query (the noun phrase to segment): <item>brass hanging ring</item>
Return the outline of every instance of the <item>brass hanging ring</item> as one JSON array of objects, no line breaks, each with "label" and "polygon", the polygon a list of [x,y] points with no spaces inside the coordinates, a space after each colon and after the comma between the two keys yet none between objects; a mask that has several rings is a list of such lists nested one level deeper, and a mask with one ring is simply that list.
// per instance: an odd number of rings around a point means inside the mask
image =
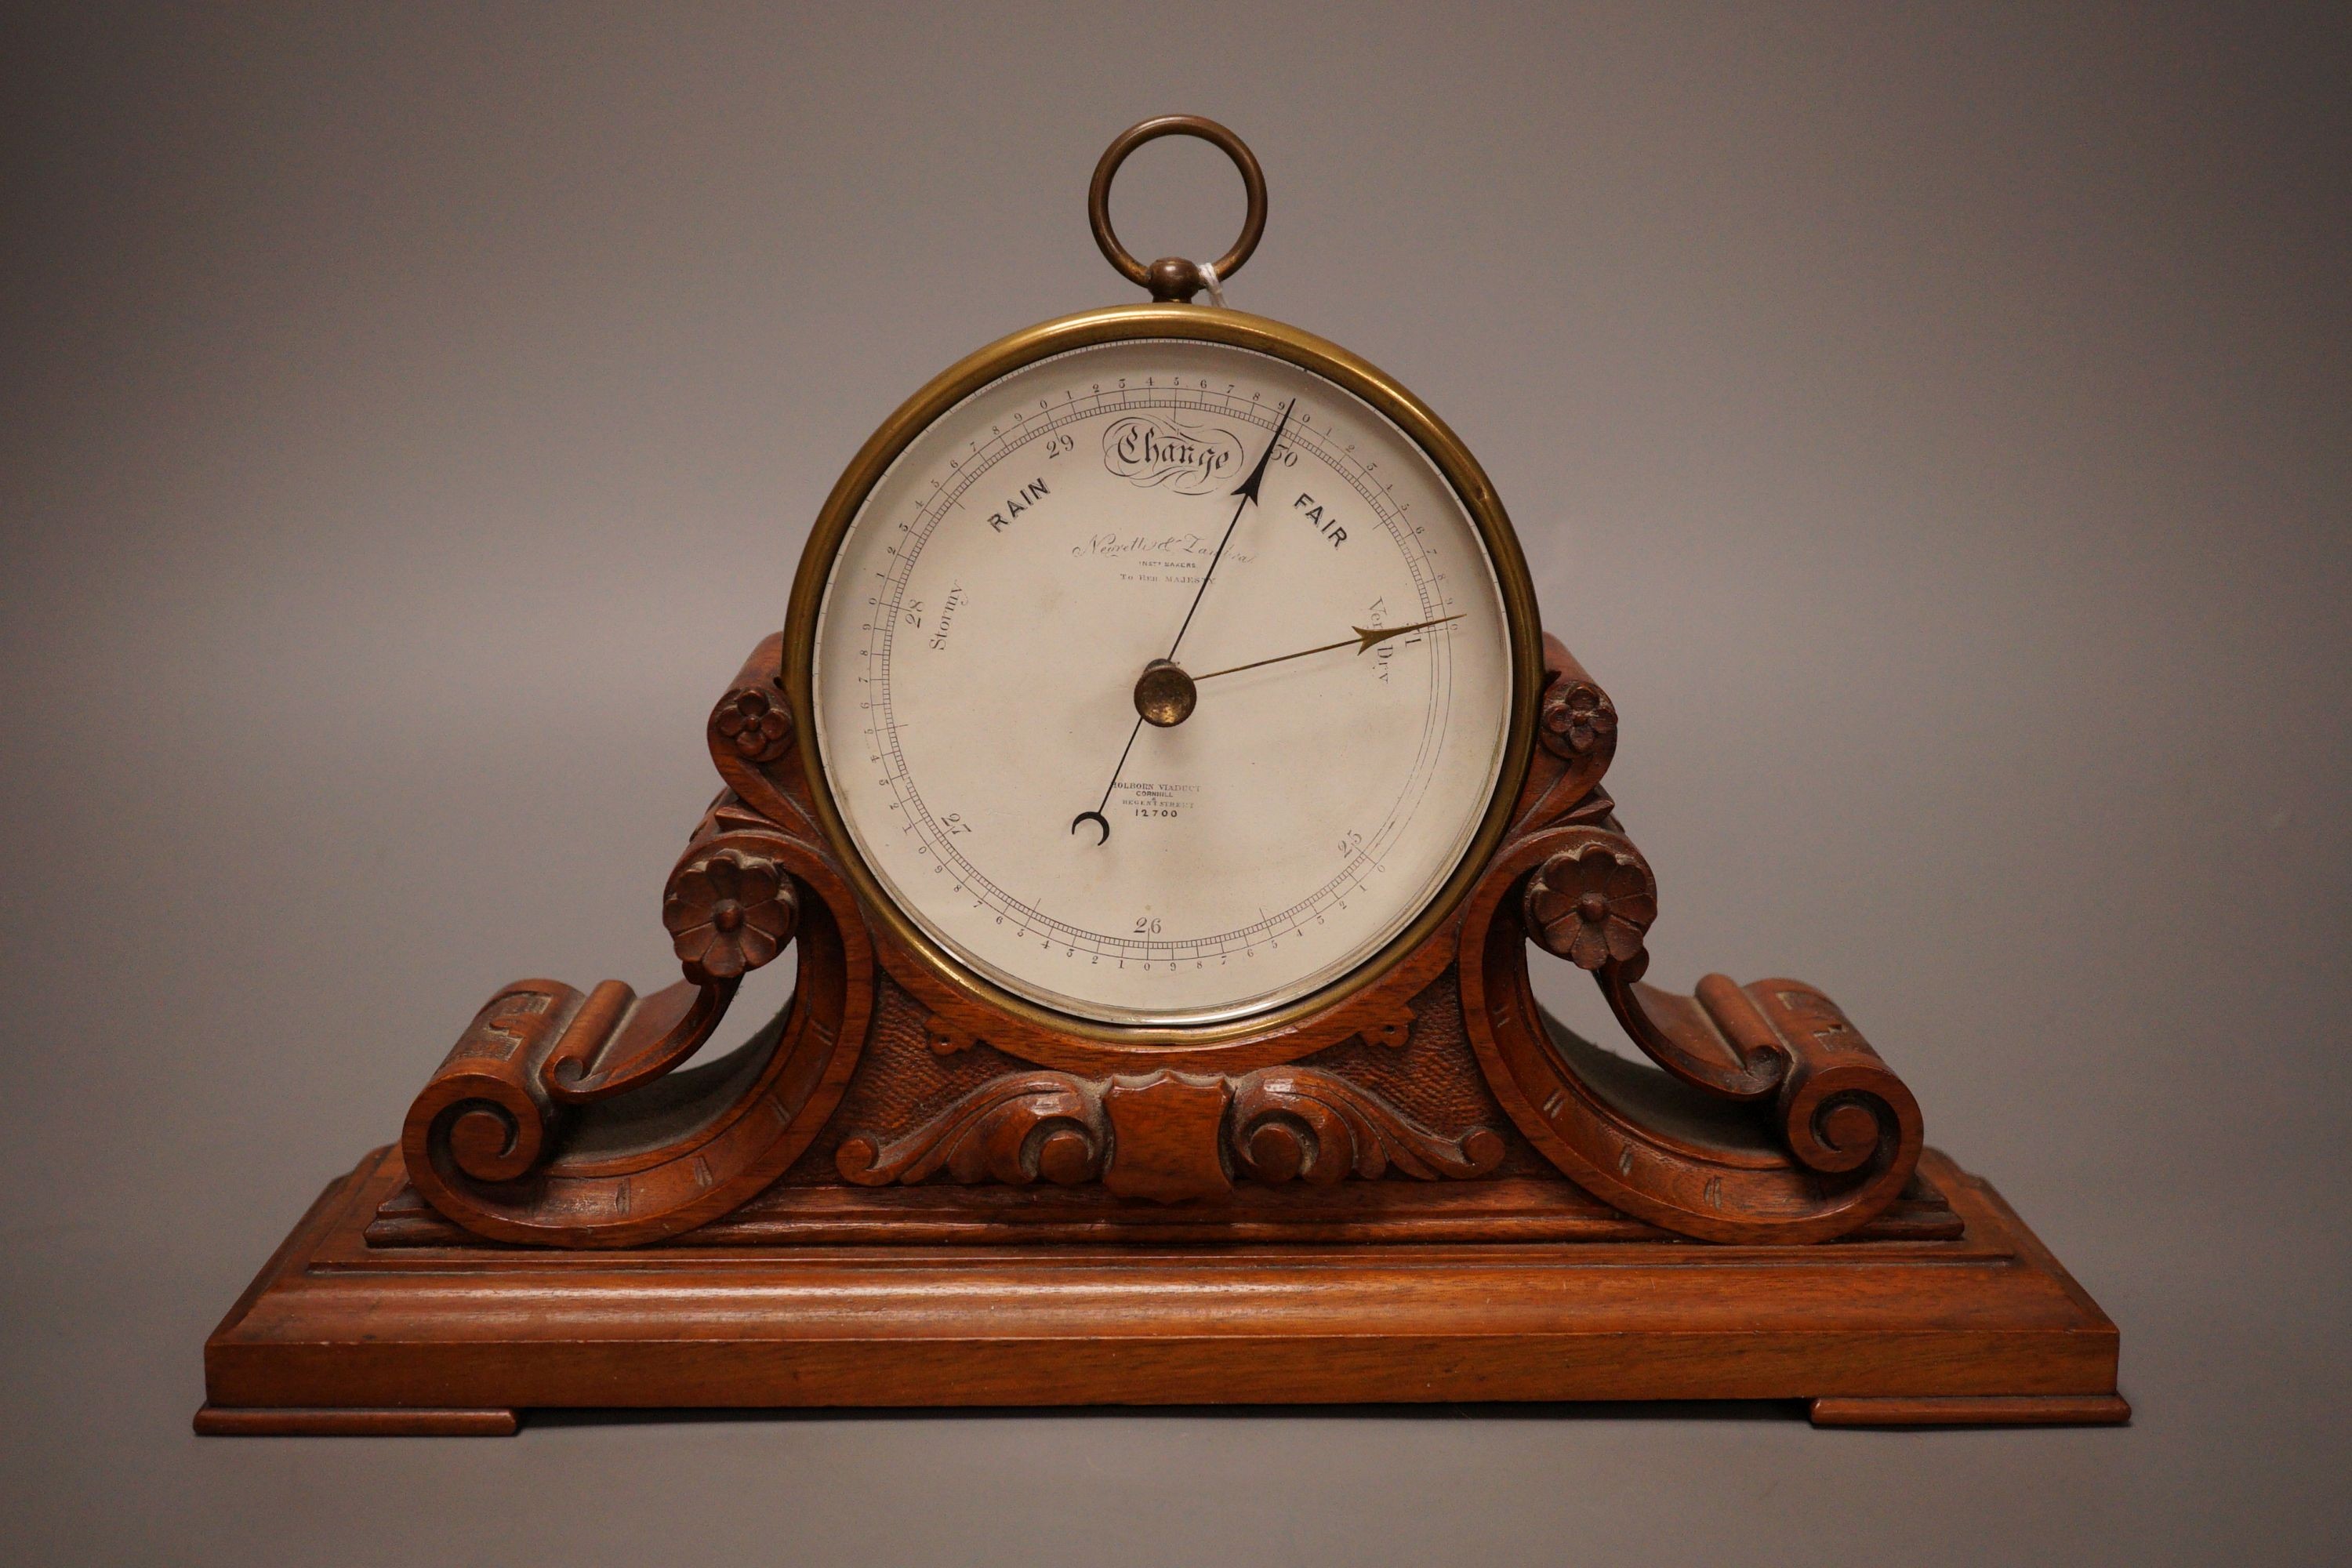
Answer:
[{"label": "brass hanging ring", "polygon": [[1266,214],[1266,194],[1263,172],[1254,154],[1236,134],[1220,123],[1197,115],[1168,115],[1144,121],[1125,131],[1109,145],[1094,172],[1088,193],[1088,218],[1097,244],[1115,268],[1130,281],[1150,290],[1157,300],[1188,300],[1211,283],[1200,265],[1176,258],[1163,258],[1148,266],[1136,259],[1117,238],[1108,214],[1108,195],[1115,174],[1127,157],[1143,143],[1167,135],[1191,135],[1208,142],[1224,152],[1243,175],[1248,208],[1241,234],[1231,248],[1211,266],[1217,281],[1228,279],[1251,257],[1263,234]]}]

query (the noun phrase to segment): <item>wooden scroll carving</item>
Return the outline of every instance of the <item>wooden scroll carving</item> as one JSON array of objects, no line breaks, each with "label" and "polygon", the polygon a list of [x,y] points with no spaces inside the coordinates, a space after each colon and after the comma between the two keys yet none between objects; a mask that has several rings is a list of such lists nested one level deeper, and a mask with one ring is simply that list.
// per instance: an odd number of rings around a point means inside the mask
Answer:
[{"label": "wooden scroll carving", "polygon": [[[1602,788],[1619,724],[1607,693],[1549,638],[1536,760],[1504,843],[1454,921],[1380,979],[1321,1014],[1217,1045],[1121,1048],[997,1013],[940,981],[866,916],[817,825],[777,672],[781,637],[755,650],[708,723],[710,754],[725,784],[670,876],[661,911],[684,979],[645,998],[615,980],[584,992],[545,979],[508,985],[477,1015],[408,1113],[402,1153],[416,1194],[445,1220],[497,1241],[581,1247],[625,1246],[678,1237],[770,1190],[950,1196],[959,1187],[1086,1188],[1118,1205],[1190,1205],[1202,1223],[1287,1201],[1345,1205],[1360,1192],[1367,1230],[1422,1235],[1412,1188],[1509,1180],[1521,1194],[1561,1176],[1629,1216],[1686,1237],[1722,1242],[1810,1243],[1851,1232],[1885,1212],[1910,1181],[1923,1145],[1915,1100],[1833,1002],[1801,981],[1703,978],[1690,996],[1643,984],[1659,889]],[[1599,1049],[1543,1016],[1528,978],[1530,944],[1589,973],[1654,1068]],[[799,989],[779,1017],[722,1060],[688,1068],[723,1018],[742,978],[791,944],[798,945]],[[1460,1095],[1433,1093],[1432,1071],[1458,1071]]]},{"label": "wooden scroll carving", "polygon": [[[410,1108],[401,1145],[411,1183],[441,1215],[494,1240],[578,1247],[627,1246],[676,1235],[727,1213],[770,1184],[805,1148],[830,1115],[856,1063],[872,1008],[874,954],[852,892],[814,837],[743,805],[729,793],[708,812],[669,879],[662,913],[685,979],[644,999],[615,980],[583,993],[551,980],[525,980],[508,987],[481,1010]],[[787,1008],[735,1053],[688,1072],[679,1072],[721,1022],[742,976],[798,942],[798,986]],[[750,667],[710,721],[714,754],[772,762],[780,707],[754,700],[765,682]]]},{"label": "wooden scroll carving", "polygon": [[[1684,1235],[1722,1242],[1810,1242],[1848,1233],[1885,1210],[1910,1180],[1925,1144],[1916,1101],[1825,994],[1797,980],[1769,980],[1740,986],[1721,974],[1706,976],[1692,997],[1643,985],[1646,932],[1659,912],[1655,879],[1597,786],[1615,734],[1613,710],[1560,644],[1546,638],[1550,674],[1541,730],[1559,777],[1529,783],[1528,807],[1466,909],[1457,953],[1464,1009],[1489,1086],[1520,1131],[1577,1184],[1628,1213]],[[1618,1020],[1664,1074],[1622,1060],[1575,1037],[1539,1009],[1525,965],[1528,941],[1592,973]]]}]

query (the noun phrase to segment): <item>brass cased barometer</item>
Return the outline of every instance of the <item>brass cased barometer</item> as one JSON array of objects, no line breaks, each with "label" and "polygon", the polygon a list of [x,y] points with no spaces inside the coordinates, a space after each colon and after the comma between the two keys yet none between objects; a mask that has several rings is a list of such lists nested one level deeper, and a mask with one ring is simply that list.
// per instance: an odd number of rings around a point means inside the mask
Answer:
[{"label": "brass cased barometer", "polygon": [[[1027,1024],[1116,1047],[1209,1047],[1298,1025],[1389,970],[1455,910],[1502,832],[1534,746],[1541,636],[1522,557],[1493,489],[1462,443],[1402,386],[1346,352],[1289,327],[1232,311],[1162,302],[1088,312],[1037,326],[974,354],[920,392],[872,438],[830,496],[802,561],[784,642],[784,680],[819,818],[870,904],[936,976]],[[1146,678],[1185,682],[1187,710],[1162,723],[1138,709]]]}]

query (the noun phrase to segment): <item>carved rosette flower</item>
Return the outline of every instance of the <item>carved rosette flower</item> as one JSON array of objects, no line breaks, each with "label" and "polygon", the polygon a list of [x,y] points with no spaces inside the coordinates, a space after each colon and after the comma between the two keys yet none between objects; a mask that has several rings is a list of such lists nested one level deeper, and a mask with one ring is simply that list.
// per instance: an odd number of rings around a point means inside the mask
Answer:
[{"label": "carved rosette flower", "polygon": [[663,919],[688,977],[699,983],[733,979],[772,960],[791,936],[796,922],[797,901],[785,872],[772,862],[730,847],[689,862],[674,874],[664,903]]},{"label": "carved rosette flower", "polygon": [[1585,755],[1612,740],[1617,727],[1617,716],[1608,696],[1585,681],[1559,682],[1545,697],[1539,718],[1539,733],[1546,747],[1557,754],[1572,759]]},{"label": "carved rosette flower", "polygon": [[765,764],[782,756],[790,743],[793,728],[791,713],[779,694],[755,687],[742,687],[730,692],[713,711],[711,729],[747,761]]},{"label": "carved rosette flower", "polygon": [[1545,862],[1527,886],[1524,908],[1529,926],[1546,949],[1591,972],[1612,961],[1629,963],[1641,954],[1646,931],[1656,917],[1655,888],[1646,866],[1629,846],[1621,849],[1597,842],[1555,854]]}]

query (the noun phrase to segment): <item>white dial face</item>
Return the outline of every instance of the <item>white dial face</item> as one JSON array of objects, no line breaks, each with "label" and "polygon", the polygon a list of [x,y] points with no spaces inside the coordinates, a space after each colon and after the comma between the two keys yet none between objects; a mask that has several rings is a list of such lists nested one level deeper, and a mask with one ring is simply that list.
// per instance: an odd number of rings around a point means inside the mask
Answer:
[{"label": "white dial face", "polygon": [[[1511,717],[1511,647],[1496,569],[1461,500],[1421,448],[1370,405],[1325,378],[1271,356],[1216,344],[1155,338],[1075,350],[1017,370],[962,400],[907,447],[865,499],[835,558],[815,634],[814,689],[819,745],[835,804],[865,862],[898,906],[953,957],[1024,998],[1067,1014],[1116,1024],[1185,1025],[1234,1019],[1306,995],[1365,964],[1431,903],[1464,856],[1498,785]],[[1186,673],[1156,678],[1165,725],[1143,720],[1138,680],[1161,658]]]}]

